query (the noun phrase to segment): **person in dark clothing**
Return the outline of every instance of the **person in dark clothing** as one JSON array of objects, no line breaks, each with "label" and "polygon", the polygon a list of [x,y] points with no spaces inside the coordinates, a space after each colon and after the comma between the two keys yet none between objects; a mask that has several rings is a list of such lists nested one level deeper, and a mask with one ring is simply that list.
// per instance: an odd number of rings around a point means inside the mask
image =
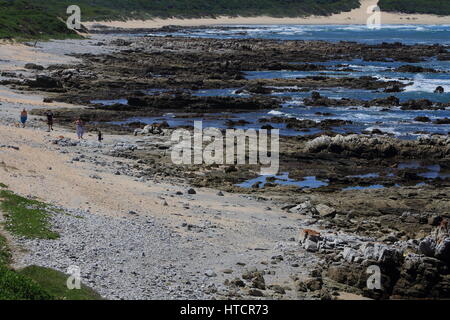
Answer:
[{"label": "person in dark clothing", "polygon": [[48,111],[46,114],[47,118],[48,130],[48,132],[53,131],[53,127],[54,113],[53,115],[52,111]]},{"label": "person in dark clothing", "polygon": [[99,129],[98,131],[98,141],[101,142],[102,142],[103,138],[103,135],[101,131]]}]

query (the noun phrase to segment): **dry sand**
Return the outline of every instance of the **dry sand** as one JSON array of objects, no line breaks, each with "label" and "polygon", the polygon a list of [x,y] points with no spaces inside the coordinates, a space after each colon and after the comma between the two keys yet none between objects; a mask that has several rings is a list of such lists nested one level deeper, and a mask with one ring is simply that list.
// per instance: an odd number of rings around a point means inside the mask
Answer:
[{"label": "dry sand", "polygon": [[[366,24],[368,17],[373,13],[368,13],[368,8],[377,4],[379,0],[361,0],[361,7],[348,12],[326,16],[316,16],[293,18],[277,18],[265,16],[253,17],[231,17],[223,16],[216,18],[186,19],[163,19],[141,20],[115,21],[96,21],[83,23],[89,28],[96,24],[101,24],[106,26],[124,28],[158,28],[169,25],[187,26],[222,25],[241,25],[245,24],[252,25],[276,25],[280,24],[303,25],[313,24],[321,25]],[[411,14],[393,13],[381,12],[381,24],[450,24],[450,16],[442,16],[422,14]]]},{"label": "dry sand", "polygon": [[0,43],[0,63],[1,71],[14,71],[21,70],[26,63],[38,63],[44,65],[66,63],[70,62],[75,60],[75,59],[64,56],[46,53],[41,51],[38,47],[34,47],[23,44],[15,43]]}]

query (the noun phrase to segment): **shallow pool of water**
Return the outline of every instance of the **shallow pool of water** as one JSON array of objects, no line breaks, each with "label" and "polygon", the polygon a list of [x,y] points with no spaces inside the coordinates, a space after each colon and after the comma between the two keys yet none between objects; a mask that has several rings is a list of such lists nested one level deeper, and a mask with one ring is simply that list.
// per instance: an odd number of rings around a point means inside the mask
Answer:
[{"label": "shallow pool of water", "polygon": [[286,172],[279,175],[272,175],[260,176],[256,178],[248,180],[240,184],[235,185],[244,188],[249,188],[253,187],[257,183],[259,183],[258,187],[262,188],[268,183],[273,183],[278,185],[287,186],[295,186],[301,188],[312,189],[319,188],[324,186],[328,186],[328,182],[323,181],[319,180],[314,176],[309,176],[305,177],[302,181],[297,181],[289,178],[289,173]]}]

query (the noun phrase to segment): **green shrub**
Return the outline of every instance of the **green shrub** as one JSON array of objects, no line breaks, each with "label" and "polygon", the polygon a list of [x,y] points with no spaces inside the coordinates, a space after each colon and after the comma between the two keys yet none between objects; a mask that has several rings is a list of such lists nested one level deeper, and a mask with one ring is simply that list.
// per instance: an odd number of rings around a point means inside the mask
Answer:
[{"label": "green shrub", "polygon": [[380,8],[384,11],[411,13],[436,14],[437,15],[450,15],[450,1],[446,0],[380,0],[379,3]]},{"label": "green shrub", "polygon": [[5,266],[0,265],[0,300],[51,300],[56,298],[53,296],[40,286],[31,279],[24,276],[14,271],[9,269]]}]

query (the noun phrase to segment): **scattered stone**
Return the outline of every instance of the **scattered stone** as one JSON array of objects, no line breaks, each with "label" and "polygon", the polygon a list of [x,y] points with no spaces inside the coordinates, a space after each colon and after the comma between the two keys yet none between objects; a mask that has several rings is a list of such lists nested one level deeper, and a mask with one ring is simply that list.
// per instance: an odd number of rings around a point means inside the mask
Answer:
[{"label": "scattered stone", "polygon": [[282,294],[282,295],[286,294],[286,292],[284,288],[279,285],[272,285],[268,287],[269,289],[274,291],[275,293]]},{"label": "scattered stone", "polygon": [[217,275],[214,271],[210,270],[207,270],[205,273],[206,276],[209,277],[216,277]]},{"label": "scattered stone", "polygon": [[308,290],[308,288],[305,282],[300,280],[296,280],[298,281],[295,281],[295,290],[298,292],[307,292]]},{"label": "scattered stone", "polygon": [[245,283],[240,279],[238,278],[236,278],[231,281],[230,280],[230,284],[237,287],[241,287],[241,288],[245,287]]},{"label": "scattered stone", "polygon": [[312,279],[307,279],[305,282],[307,288],[311,291],[317,291],[322,289],[322,285],[323,283],[321,278],[310,278]]},{"label": "scattered stone", "polygon": [[252,287],[258,289],[265,290],[266,288],[265,282],[264,278],[260,272],[256,272],[254,275],[252,282]]},{"label": "scattered stone", "polygon": [[250,289],[249,288],[248,293],[250,296],[259,297],[264,297],[263,291],[262,293],[260,290],[254,289]]}]

